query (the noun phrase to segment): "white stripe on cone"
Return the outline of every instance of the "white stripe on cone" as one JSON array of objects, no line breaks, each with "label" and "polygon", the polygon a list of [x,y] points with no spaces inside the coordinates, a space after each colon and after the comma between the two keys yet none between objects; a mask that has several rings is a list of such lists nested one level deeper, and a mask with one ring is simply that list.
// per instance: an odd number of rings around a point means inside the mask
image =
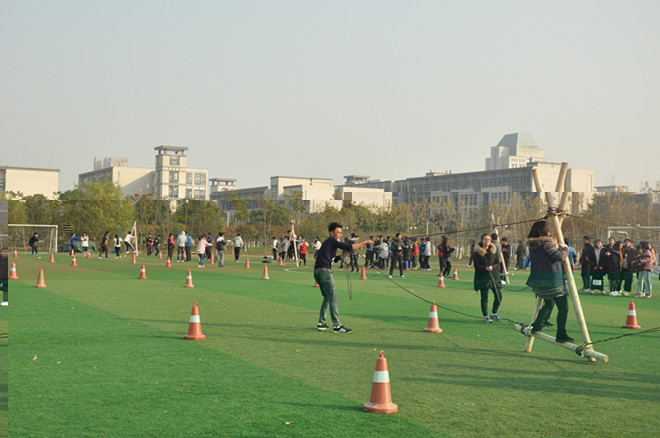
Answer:
[{"label": "white stripe on cone", "polygon": [[429,314],[429,318],[437,318],[438,316],[437,311],[435,312],[430,312]]},{"label": "white stripe on cone", "polygon": [[389,379],[389,375],[388,371],[374,371],[373,383],[389,383],[390,381]]},{"label": "white stripe on cone", "polygon": [[200,317],[199,315],[192,315],[191,314],[189,323],[199,323],[201,322]]}]

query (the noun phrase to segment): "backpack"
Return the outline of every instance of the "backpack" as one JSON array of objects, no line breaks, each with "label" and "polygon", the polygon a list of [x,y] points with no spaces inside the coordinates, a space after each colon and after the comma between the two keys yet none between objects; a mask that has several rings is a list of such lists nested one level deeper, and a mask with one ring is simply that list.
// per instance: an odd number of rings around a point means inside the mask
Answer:
[{"label": "backpack", "polygon": [[226,241],[225,240],[221,240],[216,242],[216,249],[220,251],[224,251],[226,243]]}]

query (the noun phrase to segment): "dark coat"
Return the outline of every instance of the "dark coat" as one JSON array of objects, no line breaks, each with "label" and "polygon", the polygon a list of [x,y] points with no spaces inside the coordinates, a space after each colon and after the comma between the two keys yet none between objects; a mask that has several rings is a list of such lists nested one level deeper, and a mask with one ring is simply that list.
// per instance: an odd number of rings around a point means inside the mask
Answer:
[{"label": "dark coat", "polygon": [[[474,290],[477,291],[486,288],[490,288],[492,289],[500,287],[500,277],[499,272],[500,264],[500,260],[497,254],[497,249],[492,243],[485,249],[480,242],[475,248],[473,256],[473,262],[475,270],[474,283]],[[487,266],[492,266],[492,271],[486,271]]]}]

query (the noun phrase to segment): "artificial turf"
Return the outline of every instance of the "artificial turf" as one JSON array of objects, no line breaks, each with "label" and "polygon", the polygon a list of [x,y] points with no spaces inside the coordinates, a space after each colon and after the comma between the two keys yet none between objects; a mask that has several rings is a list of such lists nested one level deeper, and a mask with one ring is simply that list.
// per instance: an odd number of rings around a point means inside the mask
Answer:
[{"label": "artificial turf", "polygon": [[[460,281],[446,280],[447,289],[438,288],[434,272],[408,271],[404,280],[390,281],[383,275],[368,269],[366,282],[352,273],[352,300],[348,299],[346,274],[340,269],[335,272],[342,323],[354,329],[349,335],[315,330],[321,298],[310,267],[268,265],[270,280],[262,280],[263,264],[251,257],[252,270],[230,261],[223,270],[212,265],[200,270],[195,262],[165,266],[165,261],[141,256],[135,266],[128,258],[103,260],[78,258],[78,267],[70,267],[71,257],[57,254],[55,265],[22,254],[16,261],[20,279],[10,282],[11,344],[9,351],[9,432],[11,436],[173,436],[449,436],[654,436],[660,428],[660,360],[657,332],[597,344],[595,349],[609,355],[610,363],[591,362],[557,346],[537,340],[532,353],[522,353],[525,338],[508,323],[482,324],[477,297],[471,287],[472,271],[459,263]],[[632,332],[623,328],[630,299],[580,295],[593,341]],[[388,415],[364,413],[361,406],[369,400],[374,369],[380,350],[384,350],[389,366],[393,402],[399,405],[399,413]],[[528,321],[534,302],[533,293],[523,289],[526,273],[517,272],[504,292],[503,311],[513,321]],[[660,325],[660,305],[656,298],[635,300],[639,322],[644,329]],[[198,302],[205,341],[184,341],[193,302]],[[442,334],[424,333],[430,306],[424,298],[471,316],[438,309]],[[40,266],[47,272],[45,289],[34,288]],[[191,268],[195,288],[183,288],[187,270]],[[578,338],[574,314],[569,314],[569,333]],[[142,262],[146,267],[148,280],[137,280]]]}]

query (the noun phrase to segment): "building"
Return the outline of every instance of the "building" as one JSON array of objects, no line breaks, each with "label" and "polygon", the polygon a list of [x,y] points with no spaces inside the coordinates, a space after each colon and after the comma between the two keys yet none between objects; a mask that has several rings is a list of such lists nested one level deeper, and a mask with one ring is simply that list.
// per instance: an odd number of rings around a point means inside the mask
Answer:
[{"label": "building", "polygon": [[48,169],[0,166],[0,193],[11,192],[17,193],[19,192],[26,196],[30,196],[40,194],[51,200],[57,198],[59,179],[59,169]]},{"label": "building", "polygon": [[187,147],[173,146],[159,146],[154,148],[157,152],[155,159],[155,168],[146,168],[128,167],[128,159],[107,157],[100,160],[94,159],[94,170],[79,175],[79,184],[89,181],[109,180],[121,187],[124,195],[128,196],[152,194],[157,199],[170,201],[174,209],[179,199],[198,199],[209,200],[208,183],[208,171],[201,169],[192,169],[187,167]]},{"label": "building", "polygon": [[[531,172],[536,167],[543,182],[554,186],[560,171],[561,163],[551,163],[543,155],[543,150],[534,144],[530,144],[533,140],[530,135],[509,134],[504,136],[498,145],[491,149],[491,157],[486,159],[487,170],[457,174],[428,172],[425,176],[408,178],[403,180],[368,180],[368,177],[346,177],[345,187],[364,187],[379,188],[392,193],[392,199],[395,204],[410,203],[435,202],[441,204],[449,201],[467,208],[477,208],[494,203],[508,203],[517,195],[525,196],[537,193]],[[576,212],[586,208],[595,191],[594,182],[595,170],[568,169],[565,184],[565,190],[575,193],[580,193],[580,197],[573,197],[571,211]]]}]

